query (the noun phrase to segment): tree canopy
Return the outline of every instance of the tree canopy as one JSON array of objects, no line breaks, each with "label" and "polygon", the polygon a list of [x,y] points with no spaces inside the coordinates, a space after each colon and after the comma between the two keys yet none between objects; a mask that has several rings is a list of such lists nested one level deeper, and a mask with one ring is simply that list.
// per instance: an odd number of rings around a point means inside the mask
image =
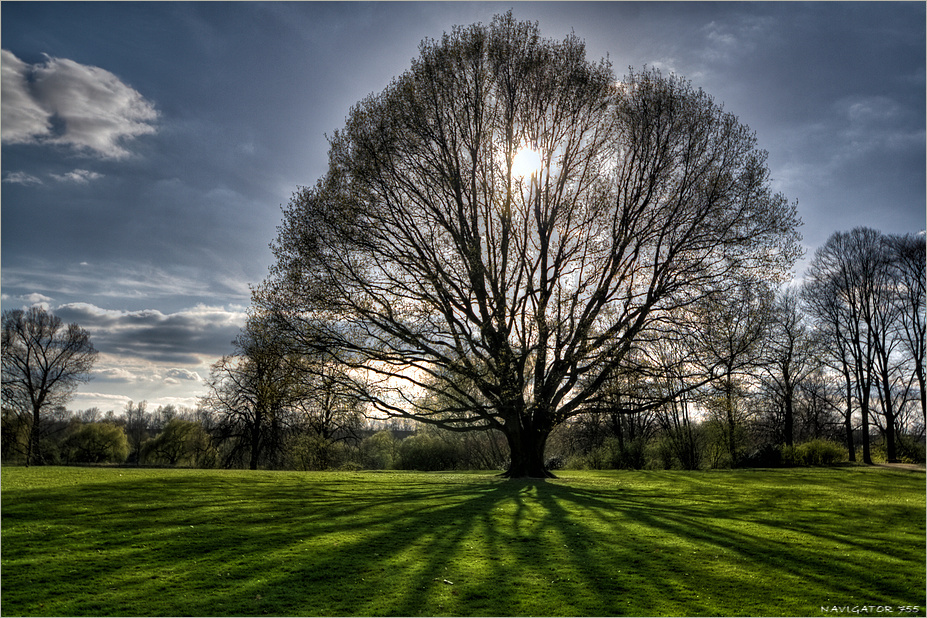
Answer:
[{"label": "tree canopy", "polygon": [[[516,21],[509,12],[487,25],[460,26],[438,40],[425,40],[410,69],[352,108],[345,127],[330,138],[329,171],[314,187],[298,189],[288,205],[273,249],[278,262],[254,299],[302,344],[350,368],[343,379],[372,409],[460,430],[500,430],[511,448],[510,476],[544,476],[543,449],[550,430],[594,401],[604,383],[628,359],[641,339],[668,331],[695,302],[727,293],[737,280],[783,278],[799,253],[796,206],[770,189],[766,158],[750,130],[689,81],[654,70],[633,71],[618,82],[608,62],[588,62],[583,43],[573,35],[560,42],[542,38],[535,23]],[[524,148],[539,153],[539,166],[533,173],[512,163]]]}]

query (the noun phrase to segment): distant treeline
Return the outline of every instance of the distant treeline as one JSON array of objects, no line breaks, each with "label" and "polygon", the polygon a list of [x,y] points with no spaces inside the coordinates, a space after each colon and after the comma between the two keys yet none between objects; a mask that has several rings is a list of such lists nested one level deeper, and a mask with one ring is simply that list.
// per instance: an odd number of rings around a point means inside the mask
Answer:
[{"label": "distant treeline", "polygon": [[[557,429],[547,446],[548,469],[683,469],[823,465],[848,461],[842,418],[833,408],[829,412],[819,401],[822,384],[808,385],[800,401],[795,446],[785,446],[781,441],[781,418],[774,408],[758,404],[753,415],[738,426],[736,438],[740,458],[731,461],[724,421],[709,416],[681,430],[671,418],[657,411],[632,413],[605,412],[584,414]],[[143,402],[127,405],[123,415],[94,409],[72,412],[60,406],[43,419],[40,434],[41,463],[49,465],[113,464],[213,468],[249,468],[248,445],[231,436],[218,417],[206,410],[163,406],[149,412]],[[264,469],[317,470],[407,469],[412,470],[501,470],[508,464],[506,439],[498,432],[458,433],[399,419],[360,421],[340,428],[326,437],[310,424],[288,423],[282,426],[257,466]],[[2,410],[2,456],[5,464],[25,463],[26,423],[9,409]],[[923,430],[899,435],[900,462],[924,463],[925,457]],[[886,461],[885,441],[879,433],[872,435],[874,461]]]}]

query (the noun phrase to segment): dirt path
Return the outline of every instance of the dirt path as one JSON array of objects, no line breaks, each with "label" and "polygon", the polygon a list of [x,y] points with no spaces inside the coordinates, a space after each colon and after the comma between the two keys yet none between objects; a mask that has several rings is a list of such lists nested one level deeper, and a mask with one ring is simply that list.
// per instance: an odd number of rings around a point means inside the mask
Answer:
[{"label": "dirt path", "polygon": [[925,472],[925,464],[895,463],[878,463],[873,465],[880,467],[892,469],[900,469],[907,470],[918,471]]}]

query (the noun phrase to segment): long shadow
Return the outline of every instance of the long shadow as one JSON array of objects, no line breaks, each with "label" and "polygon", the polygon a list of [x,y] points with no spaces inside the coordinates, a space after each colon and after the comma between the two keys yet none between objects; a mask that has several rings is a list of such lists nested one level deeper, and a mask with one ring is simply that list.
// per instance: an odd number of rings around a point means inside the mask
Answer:
[{"label": "long shadow", "polygon": [[[899,605],[923,603],[924,577],[898,576],[896,566],[923,559],[923,523],[909,527],[918,543],[891,542],[891,532],[872,528],[880,514],[840,502],[841,513],[781,513],[774,501],[788,499],[788,483],[774,486],[754,500],[727,500],[716,479],[705,475],[653,476],[620,476],[591,488],[569,480],[525,482],[479,477],[408,476],[400,496],[374,475],[302,476],[265,474],[225,479],[220,475],[133,476],[119,482],[58,489],[3,492],[3,605],[17,615],[55,615],[36,598],[68,597],[53,608],[70,615],[208,615],[498,615],[751,615],[746,599],[775,599],[795,614],[815,613],[820,605],[872,601]],[[892,506],[891,518],[923,517],[922,503]],[[78,583],[61,578],[68,570],[90,576]],[[57,563],[54,575],[41,572],[48,563]],[[204,480],[222,486],[204,490]],[[841,530],[839,521],[857,529]]]}]

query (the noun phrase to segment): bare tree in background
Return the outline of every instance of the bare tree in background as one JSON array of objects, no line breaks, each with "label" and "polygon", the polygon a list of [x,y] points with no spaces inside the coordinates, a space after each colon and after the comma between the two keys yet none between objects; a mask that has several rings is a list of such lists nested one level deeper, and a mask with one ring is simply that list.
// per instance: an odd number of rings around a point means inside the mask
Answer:
[{"label": "bare tree in background", "polygon": [[721,423],[731,465],[737,465],[742,454],[739,445],[738,433],[749,411],[744,404],[752,377],[763,363],[772,320],[773,292],[768,286],[750,279],[743,279],[729,289],[729,294],[709,297],[699,304],[699,323],[693,327],[697,341],[698,355],[706,369],[714,378],[712,385],[717,396],[708,400],[708,406],[717,416]]},{"label": "bare tree in background", "polygon": [[[587,62],[583,43],[573,35],[560,42],[540,38],[536,24],[516,21],[510,12],[489,24],[457,28],[437,41],[425,40],[411,69],[352,109],[345,128],[332,136],[329,172],[316,187],[298,190],[286,208],[274,250],[278,262],[254,302],[276,315],[305,349],[323,350],[349,369],[357,395],[378,411],[462,431],[497,429],[505,435],[511,452],[510,477],[545,476],[544,448],[551,429],[587,407],[631,350],[640,332],[672,323],[674,313],[707,296],[723,294],[737,278],[775,278],[785,274],[799,252],[796,207],[770,190],[765,152],[757,149],[753,133],[685,80],[653,71],[636,72],[617,82],[609,64]],[[533,172],[517,164],[530,147],[540,162]],[[440,398],[421,396],[438,390]]]},{"label": "bare tree in background", "polygon": [[31,419],[26,450],[26,465],[43,463],[39,445],[41,414],[45,409],[64,404],[80,383],[88,381],[97,354],[86,331],[75,323],[64,325],[60,319],[37,305],[27,310],[14,310],[2,312],[2,390],[4,406],[11,406],[21,414]]},{"label": "bare tree in background", "polygon": [[904,349],[912,365],[913,378],[918,386],[922,422],[927,423],[927,384],[925,384],[925,361],[927,361],[927,317],[925,311],[927,276],[927,264],[924,259],[927,254],[927,243],[923,234],[896,236],[891,239],[892,251],[892,265],[895,276],[897,293],[895,297],[899,318],[899,334],[902,349]]},{"label": "bare tree in background", "polygon": [[216,415],[218,420],[214,429],[217,440],[232,445],[227,465],[238,456],[246,459],[250,469],[255,470],[264,462],[273,459],[281,448],[286,414],[300,387],[296,379],[296,368],[287,357],[289,345],[281,334],[268,326],[267,322],[259,317],[252,316],[244,330],[235,342],[236,352],[222,358],[214,364],[207,382],[209,392],[201,401],[202,406]]},{"label": "bare tree in background", "polygon": [[863,462],[871,465],[869,428],[873,413],[872,389],[876,388],[882,402],[882,412],[886,417],[885,429],[888,458],[895,459],[895,423],[891,382],[892,354],[896,342],[891,333],[897,310],[894,297],[894,285],[885,237],[876,230],[860,227],[847,232],[835,232],[815,254],[808,271],[804,294],[813,315],[824,325],[829,336],[828,345],[841,353],[848,389],[852,383],[852,398],[847,394],[849,411],[853,398],[858,402],[862,422]]},{"label": "bare tree in background", "polygon": [[796,392],[802,382],[818,368],[817,355],[817,342],[810,329],[806,324],[798,290],[791,288],[787,288],[778,294],[773,307],[768,332],[768,339],[762,364],[764,371],[763,379],[769,387],[768,391],[782,404],[784,441],[787,446],[793,446],[795,433],[795,410]]},{"label": "bare tree in background", "polygon": [[147,410],[147,401],[143,401],[136,403],[129,401],[125,406],[124,410],[126,419],[125,428],[126,435],[130,446],[130,452],[129,459],[134,461],[137,465],[142,463],[142,446],[145,441],[149,437],[151,420]]}]

